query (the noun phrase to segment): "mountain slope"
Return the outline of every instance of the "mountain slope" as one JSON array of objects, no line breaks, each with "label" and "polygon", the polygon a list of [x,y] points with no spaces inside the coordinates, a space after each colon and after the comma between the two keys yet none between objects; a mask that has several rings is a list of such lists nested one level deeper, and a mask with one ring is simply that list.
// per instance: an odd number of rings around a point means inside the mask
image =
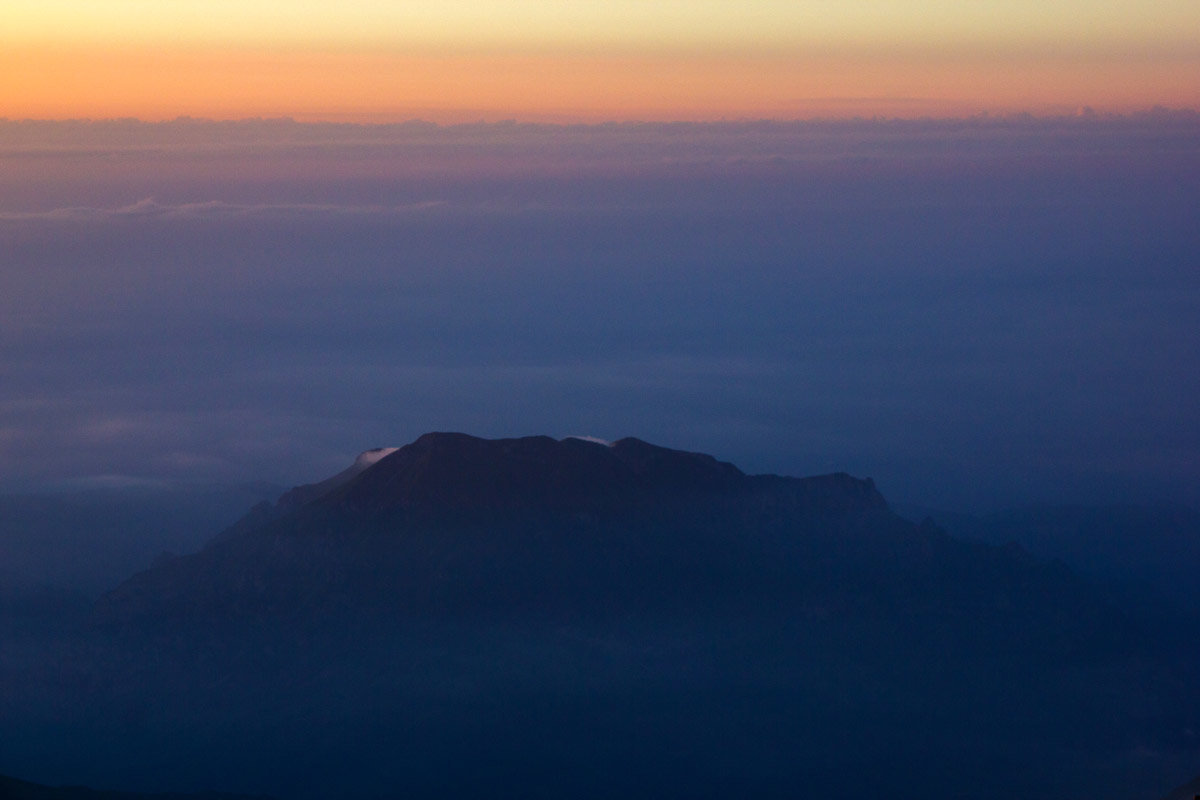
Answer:
[{"label": "mountain slope", "polygon": [[[203,622],[310,614],[319,603],[385,605],[414,612],[493,610],[507,603],[554,612],[602,611],[601,600],[619,609],[682,590],[689,581],[728,595],[752,588],[757,567],[770,572],[771,550],[796,547],[780,527],[805,521],[847,529],[843,546],[854,547],[850,530],[867,518],[901,527],[871,483],[840,475],[803,479],[748,475],[709,456],[670,450],[628,438],[607,447],[575,438],[558,442],[547,437],[489,441],[458,434],[429,434],[321,495],[306,487],[288,494],[268,513],[255,512],[198,554],[170,562],[134,577],[100,601],[96,619],[120,625],[154,624],[175,629],[188,617]],[[312,497],[306,504],[288,502],[297,495]]]},{"label": "mountain slope", "polygon": [[[1019,548],[958,541],[932,525],[915,525],[894,515],[872,482],[841,474],[804,478],[748,475],[714,458],[626,439],[612,444],[535,437],[489,441],[459,434],[429,434],[321,492],[299,492],[306,502],[277,504],[203,549],[132,577],[101,600],[93,614],[94,653],[73,660],[65,683],[83,688],[86,730],[141,742],[165,764],[190,763],[194,753],[238,768],[221,784],[298,797],[510,793],[534,796],[859,796],[882,792],[907,797],[1124,798],[1138,786],[1168,785],[1180,766],[1165,755],[1186,752],[1198,717],[1196,687],[1121,610],[1063,566],[1040,562]],[[134,712],[150,741],[119,727]],[[289,769],[296,752],[313,766],[302,777]]]},{"label": "mountain slope", "polygon": [[278,495],[282,488],[264,485],[170,485],[121,488],[98,488],[25,495],[0,495],[0,590],[52,587],[90,594],[93,599],[136,570],[145,568],[164,551],[189,552],[201,546],[218,526],[226,525],[254,502]]},{"label": "mountain slope", "polygon": [[944,521],[948,528],[962,535],[998,544],[1013,541],[1043,557],[1060,559],[1087,574],[1140,591],[1149,590],[1200,614],[1200,584],[1193,578],[1200,570],[1200,513],[1181,507],[1102,506],[1038,506],[1001,512],[980,517],[948,516]]},{"label": "mountain slope", "polygon": [[1183,785],[1177,787],[1162,798],[1161,800],[1193,800],[1197,797],[1200,797],[1200,776],[1197,777]]}]

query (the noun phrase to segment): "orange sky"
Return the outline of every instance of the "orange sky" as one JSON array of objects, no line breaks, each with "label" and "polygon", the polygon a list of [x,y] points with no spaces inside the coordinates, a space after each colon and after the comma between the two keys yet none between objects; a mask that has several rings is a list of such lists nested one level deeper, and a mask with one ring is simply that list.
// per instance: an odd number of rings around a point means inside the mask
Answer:
[{"label": "orange sky", "polygon": [[[13,1],[8,30],[0,32],[0,115],[11,118],[132,117],[160,119],[186,115],[222,118],[290,115],[301,119],[392,120],[418,116],[441,121],[506,118],[560,120],[848,116],[953,116],[987,112],[1063,113],[1086,105],[1102,111],[1132,111],[1153,105],[1200,108],[1200,3],[1164,0],[1156,13],[1111,0],[1066,0],[1048,11],[1024,0],[987,4],[916,5],[900,0],[853,4],[763,2],[752,19],[721,0],[696,0],[667,17],[658,5],[616,0],[640,27],[605,12],[577,11],[548,16],[526,0],[461,2],[452,13],[415,0],[409,17],[399,17],[392,4],[358,1],[341,17],[328,16],[328,5],[299,0],[290,9],[303,11],[269,24],[267,0],[214,1],[202,7],[189,0],[148,5],[139,0]],[[694,23],[681,9],[703,10]],[[1009,9],[984,16],[983,9]]]}]

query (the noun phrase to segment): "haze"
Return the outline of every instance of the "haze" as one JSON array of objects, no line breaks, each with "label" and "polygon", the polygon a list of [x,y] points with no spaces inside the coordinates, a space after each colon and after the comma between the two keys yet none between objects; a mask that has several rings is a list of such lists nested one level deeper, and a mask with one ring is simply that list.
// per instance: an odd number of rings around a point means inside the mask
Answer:
[{"label": "haze", "polygon": [[287,121],[135,123],[7,123],[0,126],[3,349],[0,353],[0,481],[8,488],[194,480],[267,480],[288,486],[334,473],[365,447],[401,444],[428,430],[465,430],[480,435],[635,435],[664,444],[720,454],[749,471],[802,475],[838,470],[873,476],[890,499],[980,511],[1024,502],[1197,501],[1200,472],[1197,234],[1200,126],[1194,113],[1159,113],[1116,118],[573,126],[306,125]]}]

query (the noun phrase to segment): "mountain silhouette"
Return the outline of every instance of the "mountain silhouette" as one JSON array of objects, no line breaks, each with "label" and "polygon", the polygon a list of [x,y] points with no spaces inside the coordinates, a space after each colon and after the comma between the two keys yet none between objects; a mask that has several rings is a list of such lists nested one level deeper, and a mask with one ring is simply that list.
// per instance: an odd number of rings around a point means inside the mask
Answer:
[{"label": "mountain silhouette", "polygon": [[611,512],[668,499],[734,491],[745,483],[745,477],[738,468],[705,455],[657,447],[630,437],[607,446],[573,437],[558,441],[546,436],[491,440],[455,433],[432,433],[395,452],[360,477],[317,499],[321,503],[356,510],[401,510],[440,517],[539,512]]},{"label": "mountain silhouette", "polygon": [[[1039,561],[1021,548],[957,540],[929,521],[917,525],[894,514],[872,481],[841,473],[804,478],[748,474],[711,456],[659,447],[630,437],[613,443],[540,437],[491,440],[436,432],[395,450],[375,451],[350,470],[259,507],[196,553],[161,562],[112,589],[93,608],[86,657],[73,650],[52,679],[76,688],[87,732],[157,752],[158,764],[191,764],[190,787],[214,764],[232,764],[222,785],[291,797],[516,794],[528,796],[813,796],[847,798],[885,792],[906,797],[1123,797],[1179,782],[1178,766],[1142,754],[1187,752],[1200,712],[1196,677],[1106,595],[1059,563]],[[309,768],[294,770],[298,752]]]},{"label": "mountain silhouette", "polygon": [[141,634],[234,628],[272,631],[321,620],[335,628],[416,618],[581,620],[622,620],[633,614],[734,613],[788,619],[799,613],[851,618],[900,615],[914,632],[933,626],[939,634],[959,633],[970,639],[988,623],[1018,651],[1038,640],[1040,649],[1106,652],[1132,647],[1138,638],[1129,621],[1065,569],[1036,561],[1019,548],[984,547],[956,541],[932,524],[915,525],[893,514],[872,482],[841,473],[807,478],[747,474],[708,455],[668,449],[630,438],[606,445],[580,439],[525,438],[490,440],[454,433],[433,433],[388,454],[362,469],[286,493],[267,515],[256,510],[197,554],[169,560],[129,579],[99,600],[93,618],[99,628]]},{"label": "mountain silhouette", "polygon": [[1183,785],[1177,787],[1166,795],[1161,798],[1161,800],[1194,800],[1200,796],[1200,776],[1197,777]]},{"label": "mountain silhouette", "polygon": [[713,456],[663,448],[630,437],[608,445],[572,438],[533,437],[487,440],[456,433],[433,433],[391,453],[364,469],[289,491],[272,507],[258,507],[197,554],[169,561],[136,576],[102,598],[94,615],[100,625],[143,629],[306,618],[326,607],[390,608],[394,613],[490,613],[516,609],[553,615],[626,613],[635,607],[728,601],[761,602],[764,590],[786,590],[790,578],[778,570],[806,549],[834,544],[839,551],[869,559],[926,558],[924,550],[907,546],[941,534],[917,528],[892,515],[874,484],[842,473],[801,479],[747,474]]}]

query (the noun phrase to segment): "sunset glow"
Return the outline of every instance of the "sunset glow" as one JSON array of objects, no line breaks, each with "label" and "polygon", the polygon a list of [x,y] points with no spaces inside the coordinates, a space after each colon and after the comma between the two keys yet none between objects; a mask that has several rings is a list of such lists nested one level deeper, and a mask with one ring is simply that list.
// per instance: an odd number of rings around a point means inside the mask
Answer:
[{"label": "sunset glow", "polygon": [[386,120],[419,116],[437,120],[517,118],[560,120],[850,116],[953,116],[983,112],[1063,113],[1085,106],[1111,111],[1200,106],[1200,7],[1189,0],[1169,0],[1148,7],[1125,2],[914,3],[892,0],[856,4],[759,2],[750,9],[722,1],[548,5],[520,0],[453,4],[358,2],[337,7],[319,2],[144,2],[140,0],[25,2],[7,3],[0,38],[0,115],[11,118],[134,117],[157,120],[185,114],[220,118],[281,115],[310,119]]}]

